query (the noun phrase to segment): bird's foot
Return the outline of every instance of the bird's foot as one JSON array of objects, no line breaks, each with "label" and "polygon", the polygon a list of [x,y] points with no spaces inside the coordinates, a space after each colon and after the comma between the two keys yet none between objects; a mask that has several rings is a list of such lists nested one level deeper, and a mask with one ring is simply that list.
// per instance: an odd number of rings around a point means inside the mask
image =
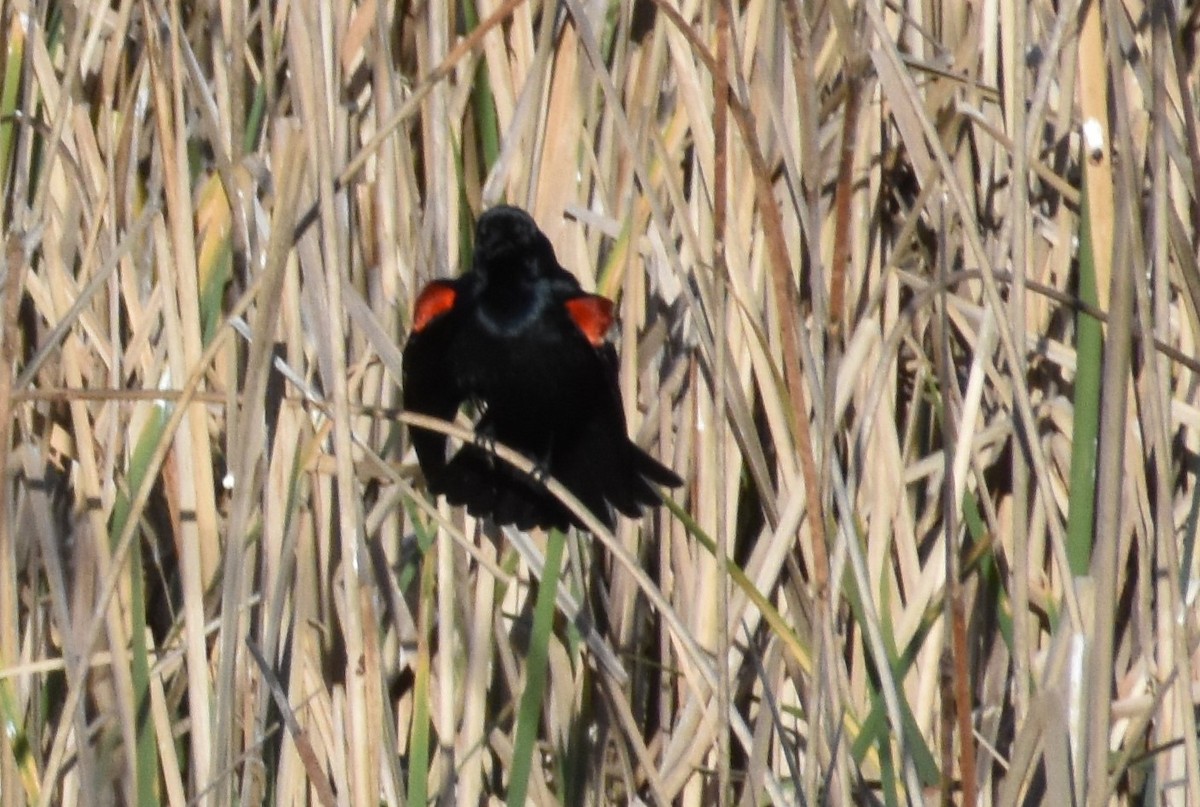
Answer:
[{"label": "bird's foot", "polygon": [[546,481],[550,478],[550,473],[547,462],[538,461],[533,464],[530,475],[533,480],[540,485],[545,485]]}]

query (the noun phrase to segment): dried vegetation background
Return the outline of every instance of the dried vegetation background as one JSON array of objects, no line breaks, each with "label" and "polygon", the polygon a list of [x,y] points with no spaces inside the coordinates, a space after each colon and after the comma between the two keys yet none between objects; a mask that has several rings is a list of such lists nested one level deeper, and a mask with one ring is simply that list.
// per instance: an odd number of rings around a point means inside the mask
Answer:
[{"label": "dried vegetation background", "polygon": [[[0,417],[7,484],[0,499],[0,800],[5,804],[169,803],[651,803],[1200,803],[1196,724],[1198,453],[1198,4],[1120,0],[620,2],[114,2],[4,2],[0,150],[4,231]],[[666,507],[603,537],[568,540],[557,609],[533,577],[555,578],[561,539],[484,531],[426,496],[398,410],[399,356],[416,290],[467,261],[473,217],[499,200],[529,207],[582,281],[619,301],[624,399],[638,440],[688,478]]]}]

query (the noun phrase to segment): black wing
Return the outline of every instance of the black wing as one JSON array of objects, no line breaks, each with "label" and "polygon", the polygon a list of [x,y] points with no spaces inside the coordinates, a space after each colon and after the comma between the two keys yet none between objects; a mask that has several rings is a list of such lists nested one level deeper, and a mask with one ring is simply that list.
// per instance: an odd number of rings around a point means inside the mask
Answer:
[{"label": "black wing", "polygon": [[597,370],[602,376],[593,405],[586,412],[573,439],[561,446],[551,462],[551,472],[611,529],[614,522],[611,507],[630,517],[639,517],[642,507],[660,503],[660,496],[651,483],[672,487],[680,486],[683,482],[676,474],[644,452],[628,438],[618,378],[618,359],[612,344],[604,343],[596,348]]},{"label": "black wing", "polygon": [[[434,281],[421,292],[415,307],[413,327],[403,353],[403,405],[406,410],[446,420],[452,420],[466,397],[450,365],[448,353],[462,313],[456,309],[457,291],[454,282]],[[446,466],[446,437],[439,433],[415,427],[409,430],[422,470],[431,487],[435,489]]]}]

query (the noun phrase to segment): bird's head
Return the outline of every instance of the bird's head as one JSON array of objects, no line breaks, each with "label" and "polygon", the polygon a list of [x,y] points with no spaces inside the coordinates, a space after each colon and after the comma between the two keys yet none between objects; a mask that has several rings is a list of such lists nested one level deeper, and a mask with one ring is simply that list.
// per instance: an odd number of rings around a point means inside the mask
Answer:
[{"label": "bird's head", "polygon": [[501,205],[490,209],[481,215],[476,226],[475,248],[473,269],[487,281],[518,284],[531,283],[551,277],[559,270],[553,247],[528,213],[517,207]]}]

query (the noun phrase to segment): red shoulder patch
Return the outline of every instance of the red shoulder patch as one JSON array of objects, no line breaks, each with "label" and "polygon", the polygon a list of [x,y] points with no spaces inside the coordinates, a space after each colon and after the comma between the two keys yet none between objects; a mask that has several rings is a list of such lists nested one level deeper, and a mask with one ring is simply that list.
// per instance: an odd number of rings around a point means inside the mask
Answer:
[{"label": "red shoulder patch", "polygon": [[565,305],[570,318],[592,345],[598,347],[605,343],[606,336],[614,321],[614,303],[607,298],[597,295],[586,295],[566,301]]},{"label": "red shoulder patch", "polygon": [[455,305],[457,291],[449,281],[432,281],[419,294],[414,307],[412,327],[412,332],[416,333],[422,331],[432,321],[448,311]]}]

